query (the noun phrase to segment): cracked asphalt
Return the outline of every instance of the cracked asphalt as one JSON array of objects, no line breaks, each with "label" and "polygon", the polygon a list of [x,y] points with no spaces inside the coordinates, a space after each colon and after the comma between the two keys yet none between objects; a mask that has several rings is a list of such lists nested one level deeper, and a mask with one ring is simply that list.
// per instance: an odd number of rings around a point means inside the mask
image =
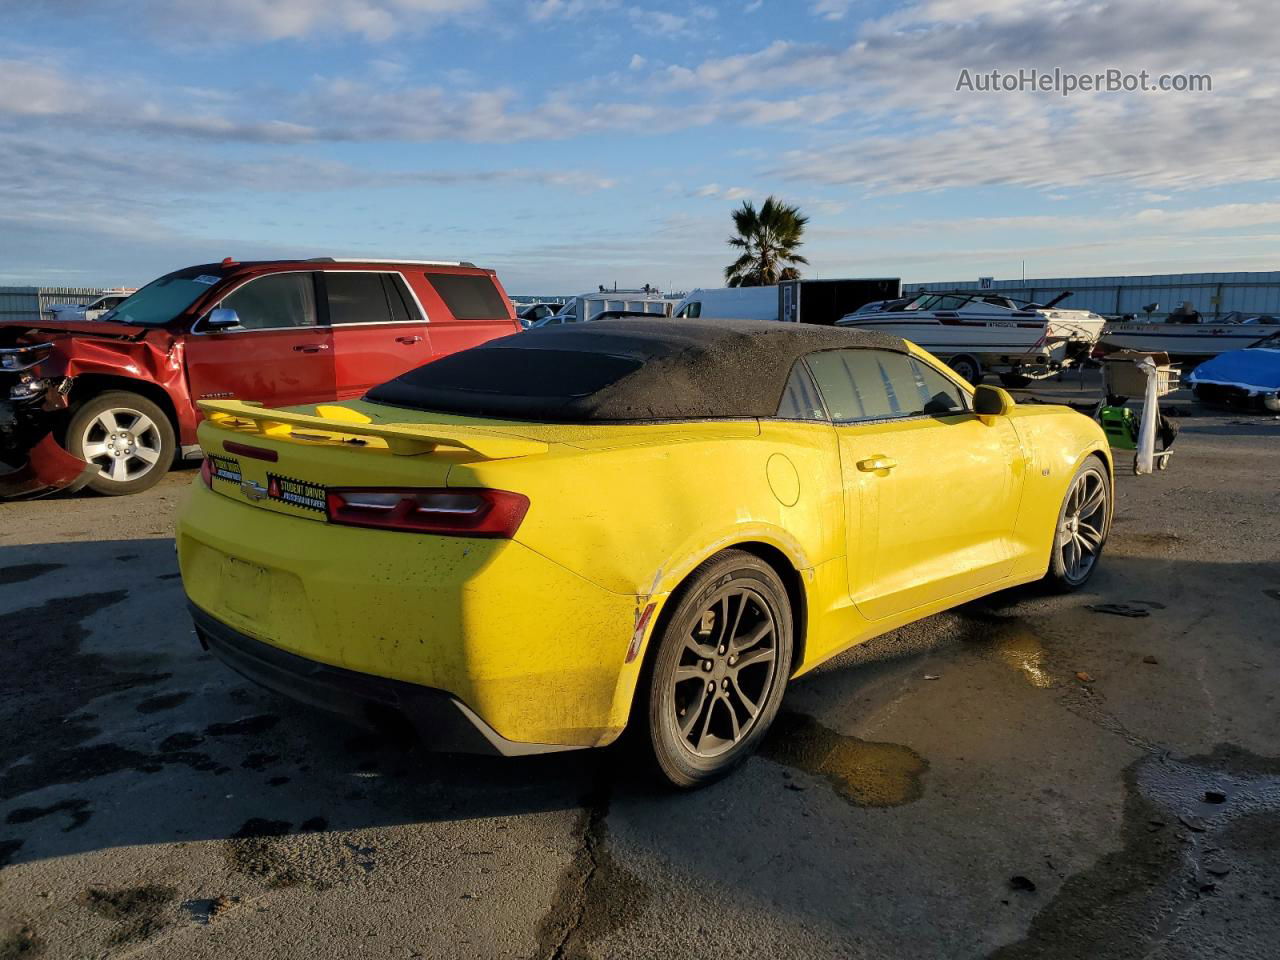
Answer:
[{"label": "cracked asphalt", "polygon": [[[615,750],[503,761],[429,755],[367,734],[253,688],[200,651],[189,628],[170,535],[174,508],[196,474],[180,470],[148,494],[119,501],[81,496],[0,507],[0,957],[422,957],[427,958],[896,957],[1107,958],[1274,957],[1280,930],[1280,419],[1190,409],[1168,473],[1118,477],[1117,524],[1090,590],[1063,598],[1020,589],[922,622],[853,650],[792,686],[775,734],[734,778],[694,795],[657,791]],[[1089,610],[1101,603],[1128,604],[1132,618]],[[1084,398],[1072,380],[1040,393]]]}]

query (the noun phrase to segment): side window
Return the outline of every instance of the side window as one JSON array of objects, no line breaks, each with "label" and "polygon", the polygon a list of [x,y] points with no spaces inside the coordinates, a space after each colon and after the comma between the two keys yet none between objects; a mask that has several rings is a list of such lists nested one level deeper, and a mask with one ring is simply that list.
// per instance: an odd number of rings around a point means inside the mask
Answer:
[{"label": "side window", "polygon": [[931,407],[934,393],[943,393],[945,385],[957,390],[954,384],[938,384],[934,379],[924,380],[926,374],[941,377],[936,371],[926,370],[912,358],[904,354],[877,350],[856,349],[826,351],[810,355],[808,361],[832,420],[838,422],[854,422],[917,416],[926,413],[949,412],[950,408],[941,405],[954,402],[963,404],[962,398],[954,394],[945,396]]},{"label": "side window", "polygon": [[845,422],[887,418],[895,415],[877,360],[877,351],[860,349],[825,351],[810,355],[808,362],[832,420],[838,422]]},{"label": "side window", "polygon": [[700,317],[702,305],[700,301],[692,301],[683,307],[678,316],[682,318],[696,319]]},{"label": "side window", "polygon": [[406,287],[403,277],[397,274],[382,274],[382,279],[392,322],[404,322],[421,319],[420,312]]},{"label": "side window", "polygon": [[923,412],[930,415],[935,416],[967,412],[970,408],[968,394],[946,376],[924,363],[912,358],[911,362],[915,370],[918,383],[924,403]]},{"label": "side window", "polygon": [[386,323],[392,319],[383,274],[354,271],[329,271],[324,274],[324,283],[327,293],[330,324],[335,325],[366,323]]},{"label": "side window", "polygon": [[795,364],[786,386],[776,415],[778,419],[825,421],[827,417],[821,399],[802,360]]},{"label": "side window", "polygon": [[310,272],[267,275],[250,281],[225,298],[220,306],[235,310],[239,316],[242,329],[248,330],[315,326],[317,322],[313,277]]},{"label": "side window", "polygon": [[455,318],[462,320],[501,320],[510,318],[506,306],[492,278],[487,274],[461,274],[425,273],[426,277]]}]

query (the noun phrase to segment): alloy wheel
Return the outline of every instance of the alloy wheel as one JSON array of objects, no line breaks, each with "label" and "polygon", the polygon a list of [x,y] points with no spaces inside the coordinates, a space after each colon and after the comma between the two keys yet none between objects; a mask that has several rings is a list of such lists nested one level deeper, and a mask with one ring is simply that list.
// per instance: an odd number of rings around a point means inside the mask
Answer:
[{"label": "alloy wheel", "polygon": [[740,586],[727,586],[709,599],[685,639],[678,666],[673,673],[668,698],[684,747],[698,757],[711,758],[731,750],[754,728],[775,681],[778,669],[778,625],[770,606],[756,590]]},{"label": "alloy wheel", "polygon": [[110,408],[101,412],[85,426],[81,439],[82,455],[86,461],[99,467],[99,476],[117,483],[124,483],[139,479],[155,468],[162,455],[162,439],[159,429],[152,419],[139,411],[126,408]]},{"label": "alloy wheel", "polygon": [[1058,536],[1058,544],[1063,570],[1067,579],[1075,584],[1088,576],[1097,560],[1103,546],[1107,521],[1107,490],[1104,478],[1097,471],[1087,470],[1077,477],[1067,497]]}]

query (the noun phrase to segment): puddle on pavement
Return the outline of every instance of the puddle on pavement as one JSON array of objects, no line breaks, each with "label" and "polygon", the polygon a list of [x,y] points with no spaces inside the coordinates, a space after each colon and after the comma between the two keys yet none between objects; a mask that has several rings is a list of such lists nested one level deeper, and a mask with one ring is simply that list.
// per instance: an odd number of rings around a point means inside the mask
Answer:
[{"label": "puddle on pavement", "polygon": [[1261,757],[1227,744],[1204,756],[1181,759],[1151,752],[1127,768],[1120,848],[1102,856],[1093,866],[1068,878],[1054,898],[1036,914],[1024,939],[992,952],[996,959],[1089,957],[1093,960],[1109,960],[1157,954],[1165,944],[1177,943],[1189,955],[1212,955],[1225,916],[1235,942],[1261,942],[1270,934],[1280,902],[1280,758]]},{"label": "puddle on pavement", "polygon": [[777,717],[760,751],[761,755],[773,761],[826,779],[844,799],[855,805],[865,807],[892,807],[912,802],[923,795],[922,775],[928,770],[928,763],[913,750],[901,744],[866,741],[831,730],[812,718],[796,712],[783,712]]},{"label": "puddle on pavement", "polygon": [[1039,637],[1022,624],[1015,622],[1001,631],[995,642],[995,649],[998,657],[1004,662],[1024,675],[1027,681],[1033,686],[1039,688],[1049,688],[1055,685],[1055,679],[1045,664],[1045,653]]},{"label": "puddle on pavement", "polygon": [[985,645],[993,658],[1013,669],[1034,687],[1042,689],[1050,688],[1058,684],[1059,679],[1050,668],[1041,638],[1020,618],[993,614],[977,607],[960,611],[967,633],[966,640],[973,643]]}]

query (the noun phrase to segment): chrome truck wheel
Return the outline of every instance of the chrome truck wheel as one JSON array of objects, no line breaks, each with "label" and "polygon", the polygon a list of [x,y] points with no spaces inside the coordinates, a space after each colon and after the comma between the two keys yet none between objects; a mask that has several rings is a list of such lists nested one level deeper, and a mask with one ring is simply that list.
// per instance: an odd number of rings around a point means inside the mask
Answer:
[{"label": "chrome truck wheel", "polygon": [[157,404],[142,396],[122,391],[112,391],[93,398],[80,407],[72,417],[67,430],[66,446],[69,452],[97,467],[99,472],[87,486],[99,494],[116,495],[136,493],[154,486],[168,470],[174,458],[176,442],[172,424]]}]

